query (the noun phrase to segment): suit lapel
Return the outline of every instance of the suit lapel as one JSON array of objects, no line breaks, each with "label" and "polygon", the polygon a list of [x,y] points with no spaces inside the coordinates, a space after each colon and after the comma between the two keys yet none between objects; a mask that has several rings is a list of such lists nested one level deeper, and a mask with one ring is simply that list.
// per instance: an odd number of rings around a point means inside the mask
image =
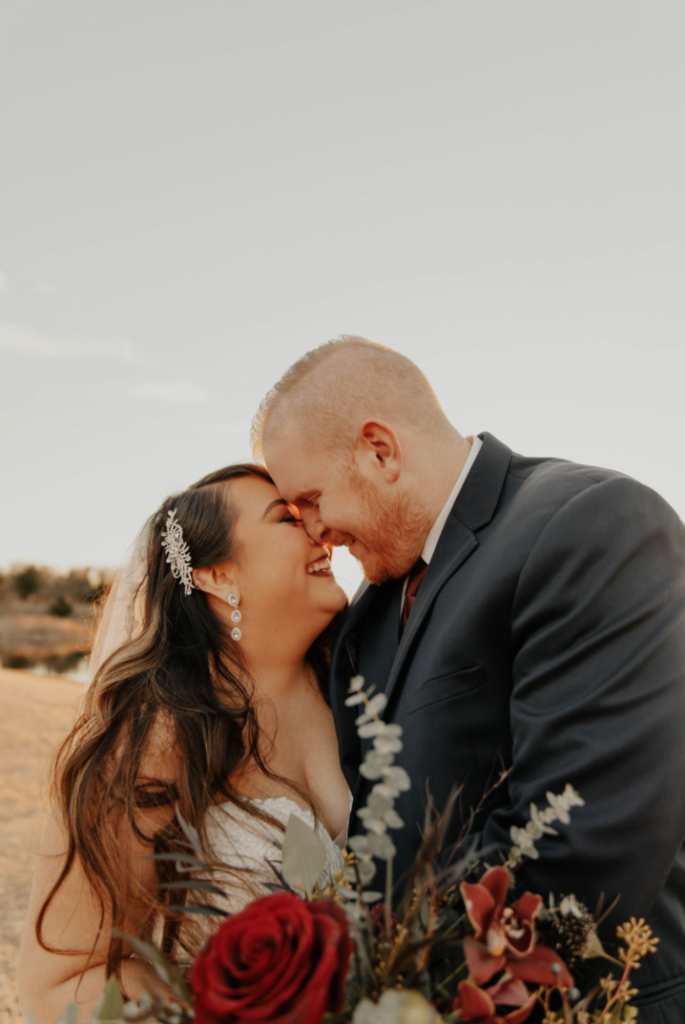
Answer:
[{"label": "suit lapel", "polygon": [[510,449],[492,435],[485,433],[481,437],[483,444],[450,513],[419,591],[392,666],[385,692],[389,700],[395,688],[408,653],[424,619],[444,583],[462,566],[479,544],[475,533],[492,520],[505,480],[512,453]]},{"label": "suit lapel", "polygon": [[[396,654],[385,691],[387,697],[390,698],[395,687],[407,654],[418,631],[436,596],[446,580],[455,573],[469,556],[478,546],[478,542],[473,533],[455,519],[448,519],[440,539],[439,545],[423,579]],[[449,551],[449,555],[443,558],[439,556],[440,549]]]}]

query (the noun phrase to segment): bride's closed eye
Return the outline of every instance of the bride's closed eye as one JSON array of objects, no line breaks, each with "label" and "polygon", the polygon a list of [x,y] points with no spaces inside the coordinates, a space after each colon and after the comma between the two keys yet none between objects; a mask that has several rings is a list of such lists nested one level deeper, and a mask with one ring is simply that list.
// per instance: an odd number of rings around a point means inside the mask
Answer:
[{"label": "bride's closed eye", "polygon": [[302,519],[298,518],[291,514],[288,514],[281,519],[281,523],[294,523],[299,526],[303,525]]}]

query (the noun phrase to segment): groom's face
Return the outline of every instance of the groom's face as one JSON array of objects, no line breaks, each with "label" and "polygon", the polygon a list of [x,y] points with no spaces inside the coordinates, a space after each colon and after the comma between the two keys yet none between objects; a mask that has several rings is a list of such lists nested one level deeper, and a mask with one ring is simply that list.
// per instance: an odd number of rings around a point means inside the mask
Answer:
[{"label": "groom's face", "polygon": [[307,532],[314,543],[338,546],[347,546],[353,556],[360,562],[365,576],[372,583],[381,583],[390,578],[403,576],[408,572],[420,552],[426,531],[423,515],[417,520],[416,512],[406,498],[383,495],[376,485],[359,470],[351,457],[345,464],[289,435],[269,444],[265,452],[268,469],[282,497],[298,508]]}]

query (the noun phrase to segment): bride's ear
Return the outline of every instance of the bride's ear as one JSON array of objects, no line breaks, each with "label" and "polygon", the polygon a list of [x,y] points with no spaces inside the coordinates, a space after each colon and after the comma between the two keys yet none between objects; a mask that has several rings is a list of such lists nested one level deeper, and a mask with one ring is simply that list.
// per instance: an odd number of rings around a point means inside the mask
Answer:
[{"label": "bride's ear", "polygon": [[229,561],[217,565],[200,568],[193,570],[193,581],[198,589],[221,600],[226,602],[229,592],[239,594],[235,577],[233,562]]}]

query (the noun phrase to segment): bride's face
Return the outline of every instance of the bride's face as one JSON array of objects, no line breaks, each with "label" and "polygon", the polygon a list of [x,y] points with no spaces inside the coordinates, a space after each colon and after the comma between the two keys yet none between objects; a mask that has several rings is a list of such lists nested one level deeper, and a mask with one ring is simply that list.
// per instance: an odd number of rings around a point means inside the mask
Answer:
[{"label": "bride's face", "polygon": [[309,539],[296,508],[285,503],[275,486],[258,477],[244,477],[231,482],[231,499],[238,512],[234,533],[234,573],[238,589],[246,639],[251,625],[259,624],[275,630],[292,627],[292,623],[317,635],[346,603],[346,594],[337,583],[330,567],[331,549]]}]

